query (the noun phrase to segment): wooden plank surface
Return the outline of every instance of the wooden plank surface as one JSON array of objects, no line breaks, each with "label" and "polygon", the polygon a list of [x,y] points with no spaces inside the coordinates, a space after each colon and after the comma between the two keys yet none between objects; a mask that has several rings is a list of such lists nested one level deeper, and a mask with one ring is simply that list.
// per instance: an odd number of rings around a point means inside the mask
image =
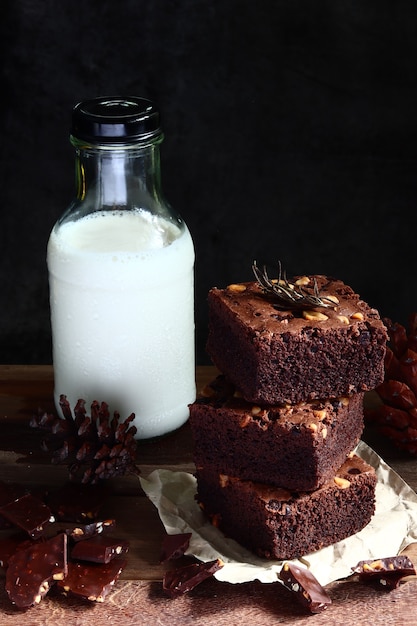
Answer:
[{"label": "wooden plank surface", "polygon": [[[12,607],[5,593],[0,569],[0,625],[35,626],[53,623],[57,626],[104,624],[123,625],[192,625],[275,624],[331,624],[387,625],[392,624],[413,625],[417,623],[414,606],[417,590],[417,581],[413,579],[392,592],[382,592],[352,580],[339,581],[327,587],[334,603],[324,614],[309,616],[294,602],[294,598],[279,584],[246,583],[242,585],[231,585],[210,580],[183,597],[172,600],[163,595],[161,583],[164,568],[159,563],[160,546],[164,531],[156,510],[141,491],[138,478],[130,476],[111,482],[111,492],[102,515],[118,519],[117,535],[129,539],[131,545],[127,567],[111,596],[102,604],[92,604],[69,598],[48,597],[37,606],[23,613]],[[66,468],[51,465],[40,450],[41,435],[28,426],[31,415],[40,407],[55,413],[52,397],[53,380],[51,366],[0,366],[0,479],[48,489],[66,481]],[[191,439],[188,425],[169,436],[154,441],[139,442],[137,462],[144,476],[158,467],[193,471]],[[398,454],[386,441],[381,441],[372,433],[365,432],[364,437],[413,488],[417,489],[417,459]],[[197,384],[200,389],[216,374],[213,367],[198,367]],[[408,550],[412,559],[417,563],[417,550],[415,545]]]}]

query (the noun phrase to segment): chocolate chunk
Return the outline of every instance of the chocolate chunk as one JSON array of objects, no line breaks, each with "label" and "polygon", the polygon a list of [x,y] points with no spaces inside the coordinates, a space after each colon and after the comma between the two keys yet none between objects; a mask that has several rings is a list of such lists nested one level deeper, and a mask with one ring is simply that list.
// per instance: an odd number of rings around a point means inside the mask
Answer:
[{"label": "chocolate chunk", "polygon": [[83,523],[96,520],[103,505],[106,497],[104,490],[97,485],[88,485],[70,482],[66,484],[58,490],[49,495],[47,501],[58,521],[76,522]]},{"label": "chocolate chunk", "polygon": [[6,590],[11,601],[19,608],[27,608],[40,602],[55,581],[63,579],[67,573],[67,537],[64,532],[50,539],[40,542],[33,542],[25,549],[19,549],[14,555],[10,557],[8,567],[6,571]]},{"label": "chocolate chunk", "polygon": [[165,535],[162,546],[162,550],[160,558],[160,563],[170,560],[174,560],[179,558],[184,555],[185,551],[188,549],[190,540],[192,533],[183,533],[181,534]]},{"label": "chocolate chunk", "polygon": [[325,610],[331,603],[331,599],[327,593],[314,576],[308,569],[289,562],[283,565],[278,577],[281,579],[285,587],[295,594],[295,597],[299,603],[308,609],[310,613],[319,613]]},{"label": "chocolate chunk", "polygon": [[116,557],[120,556],[128,551],[129,547],[129,541],[119,540],[112,537],[104,536],[97,536],[86,540],[77,542],[71,552],[71,559],[80,560],[98,563],[108,563]]},{"label": "chocolate chunk", "polygon": [[172,598],[182,595],[190,591],[223,567],[224,563],[219,559],[208,562],[200,562],[167,571],[164,576],[163,581],[163,590]]},{"label": "chocolate chunk", "polygon": [[360,561],[352,571],[359,575],[360,580],[367,582],[371,582],[390,590],[397,587],[403,578],[411,575],[416,575],[416,569],[407,555],[399,555],[398,556],[388,557],[372,560],[368,560]]},{"label": "chocolate chunk", "polygon": [[26,494],[0,508],[0,515],[16,526],[26,531],[32,539],[36,539],[44,534],[46,529],[50,523],[54,521],[51,510],[44,502],[30,494]]},{"label": "chocolate chunk", "polygon": [[126,564],[126,560],[116,559],[107,564],[70,562],[68,566],[68,573],[65,579],[57,582],[57,588],[65,594],[71,594],[90,601],[103,602],[119,577]]},{"label": "chocolate chunk", "polygon": [[93,522],[89,524],[81,525],[77,525],[73,528],[65,530],[66,534],[75,542],[82,541],[93,537],[109,531],[114,529],[116,525],[115,519],[109,519],[107,520]]},{"label": "chocolate chunk", "polygon": [[[103,535],[115,527],[115,519],[97,521],[98,513],[105,500],[107,489],[97,486],[69,483],[48,497],[48,504],[43,501],[44,493],[37,497],[18,485],[10,486],[0,481],[0,526],[13,525],[22,530],[7,536],[0,536],[0,566],[5,568],[7,595],[16,607],[25,609],[40,602],[53,585],[63,591],[87,599],[102,602],[119,577],[127,561],[116,557],[127,552],[130,543]],[[60,520],[72,521],[70,530],[60,531],[52,537],[54,519],[49,501],[57,512]],[[70,573],[68,560],[69,556],[68,541],[71,537],[77,559],[89,558],[93,563],[72,562]],[[50,539],[45,539],[46,530]]]}]

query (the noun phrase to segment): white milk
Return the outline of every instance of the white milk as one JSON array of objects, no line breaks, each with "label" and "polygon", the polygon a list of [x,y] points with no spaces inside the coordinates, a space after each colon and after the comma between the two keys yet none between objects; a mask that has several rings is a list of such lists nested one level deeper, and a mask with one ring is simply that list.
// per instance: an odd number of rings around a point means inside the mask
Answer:
[{"label": "white milk", "polygon": [[181,234],[177,226],[158,218],[150,218],[146,213],[116,211],[93,214],[77,221],[65,223],[53,229],[48,245],[48,265],[50,276],[50,300],[53,337],[53,356],[55,383],[55,401],[57,408],[60,394],[66,395],[73,409],[78,398],[86,400],[88,410],[93,400],[108,402],[111,411],[118,410],[122,420],[134,412],[139,439],[163,435],[181,426],[188,418],[188,404],[195,399],[194,321],[193,275],[194,249],[188,228]]}]

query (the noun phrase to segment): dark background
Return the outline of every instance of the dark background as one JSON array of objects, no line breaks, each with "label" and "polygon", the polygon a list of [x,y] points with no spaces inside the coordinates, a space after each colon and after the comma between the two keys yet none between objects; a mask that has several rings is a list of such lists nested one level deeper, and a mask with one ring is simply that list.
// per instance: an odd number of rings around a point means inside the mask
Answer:
[{"label": "dark background", "polygon": [[50,230],[73,196],[73,153],[68,138],[71,107],[81,99],[102,95],[132,94],[153,98],[161,108],[166,138],[162,148],[162,179],[166,197],[185,219],[193,235],[196,251],[197,360],[203,364],[207,321],[206,296],[209,288],[252,278],[251,260],[276,264],[279,258],[289,274],[322,272],[345,280],[383,315],[406,324],[409,313],[417,309],[416,245],[417,207],[417,10],[415,3],[279,0],[83,0],[2,0],[0,20],[2,68],[0,247],[1,251],[0,362],[51,363],[46,246]]}]

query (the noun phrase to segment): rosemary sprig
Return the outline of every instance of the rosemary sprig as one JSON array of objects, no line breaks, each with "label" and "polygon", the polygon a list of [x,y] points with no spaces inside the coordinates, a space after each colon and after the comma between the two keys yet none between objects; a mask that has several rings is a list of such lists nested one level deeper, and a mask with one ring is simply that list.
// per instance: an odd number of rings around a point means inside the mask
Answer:
[{"label": "rosemary sprig", "polygon": [[285,272],[282,272],[281,261],[278,262],[278,279],[270,279],[265,264],[261,270],[257,265],[255,260],[252,265],[252,269],[258,283],[266,293],[273,295],[276,300],[276,308],[288,308],[298,310],[313,308],[335,308],[335,302],[325,296],[321,296],[315,278],[313,285],[313,291],[307,291],[301,286],[290,283],[287,279]]}]

